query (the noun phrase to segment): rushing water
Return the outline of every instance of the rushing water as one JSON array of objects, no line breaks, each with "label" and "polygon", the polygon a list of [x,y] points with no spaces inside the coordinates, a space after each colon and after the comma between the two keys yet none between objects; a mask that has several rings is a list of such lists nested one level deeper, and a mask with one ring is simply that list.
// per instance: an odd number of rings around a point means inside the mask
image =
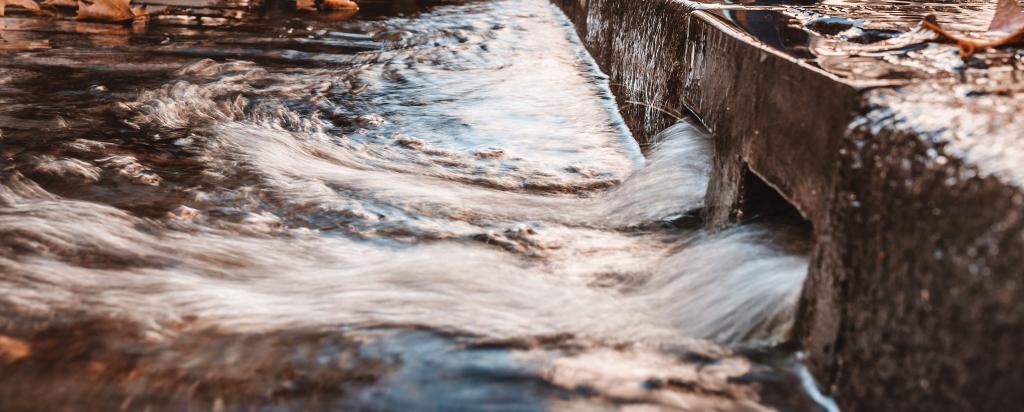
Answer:
[{"label": "rushing water", "polygon": [[52,38],[23,32],[0,71],[0,410],[60,410],[76,404],[87,410],[752,410],[812,408],[786,358],[755,349],[784,340],[807,266],[803,228],[770,218],[722,232],[706,234],[698,225],[709,166],[708,137],[685,122],[664,131],[644,157],[621,123],[605,80],[580,49],[561,15],[543,0],[505,0],[448,4],[412,14],[360,20],[260,20],[226,30],[160,26],[103,34],[106,43],[81,44],[94,33]]}]

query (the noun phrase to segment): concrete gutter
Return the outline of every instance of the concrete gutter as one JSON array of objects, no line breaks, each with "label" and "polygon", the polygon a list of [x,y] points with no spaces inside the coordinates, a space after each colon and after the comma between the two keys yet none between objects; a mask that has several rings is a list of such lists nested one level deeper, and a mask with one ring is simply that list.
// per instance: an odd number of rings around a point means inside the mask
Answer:
[{"label": "concrete gutter", "polygon": [[944,25],[966,30],[986,21],[987,1],[913,5],[860,1],[792,2],[788,5],[744,6],[671,0],[552,0],[567,13],[587,48],[610,77],[624,116],[636,136],[643,141],[675,121],[668,113],[695,115],[715,136],[715,167],[707,199],[707,222],[719,228],[792,204],[814,227],[814,250],[793,341],[807,356],[808,367],[845,410],[998,410],[1024,401],[1024,362],[1018,352],[1024,345],[1024,194],[1023,190],[1024,128],[1017,115],[1024,106],[1021,70],[1024,52],[1010,49],[990,51],[963,62],[953,46],[927,42],[929,34],[913,30],[920,18],[934,13]]}]

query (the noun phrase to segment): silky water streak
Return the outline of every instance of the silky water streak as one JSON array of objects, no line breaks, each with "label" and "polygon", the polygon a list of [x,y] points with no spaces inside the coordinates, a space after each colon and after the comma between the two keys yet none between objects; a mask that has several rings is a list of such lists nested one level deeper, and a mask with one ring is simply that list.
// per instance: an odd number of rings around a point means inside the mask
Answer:
[{"label": "silky water streak", "polygon": [[[0,191],[0,334],[29,348],[30,353],[0,364],[0,398],[9,410],[48,409],[78,401],[88,405],[161,410],[245,408],[410,410],[466,404],[510,406],[514,409],[603,410],[634,404],[726,410],[763,408],[758,388],[731,380],[763,368],[728,347],[776,343],[786,337],[807,266],[803,230],[767,219],[717,233],[704,232],[693,217],[702,204],[710,167],[709,138],[697,128],[682,122],[660,134],[645,159],[622,125],[604,78],[577,44],[563,16],[542,0],[460,2],[412,15],[359,22],[317,22],[317,36],[356,37],[377,45],[364,51],[326,50],[315,66],[304,53],[275,55],[271,62],[194,58],[218,50],[213,37],[154,54],[157,63],[178,67],[160,76],[140,70],[134,86],[97,75],[59,81],[42,55],[27,53],[21,69],[3,69],[8,92],[2,98],[50,112],[77,110],[75,118],[40,139],[37,124],[3,128],[4,161]],[[106,54],[88,48],[75,55],[78,68],[102,65]],[[665,382],[691,382],[702,390],[685,391]]]}]

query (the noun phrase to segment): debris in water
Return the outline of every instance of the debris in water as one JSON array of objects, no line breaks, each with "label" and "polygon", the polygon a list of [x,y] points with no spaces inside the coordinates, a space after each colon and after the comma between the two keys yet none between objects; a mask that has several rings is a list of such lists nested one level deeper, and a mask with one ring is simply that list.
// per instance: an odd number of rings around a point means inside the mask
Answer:
[{"label": "debris in water", "polygon": [[29,344],[24,341],[0,335],[0,362],[7,363],[12,363],[18,360],[26,357],[31,354],[31,348]]},{"label": "debris in water", "polygon": [[481,159],[499,159],[505,157],[505,151],[500,148],[491,148],[479,151],[474,154]]},{"label": "debris in water", "polygon": [[38,156],[37,163],[33,170],[40,173],[61,177],[71,177],[83,180],[89,182],[95,182],[99,180],[102,171],[95,166],[89,163],[78,159],[68,158],[57,159],[50,156]]},{"label": "debris in water", "polygon": [[36,12],[40,11],[40,7],[34,1],[30,0],[0,0],[0,16],[4,16],[6,6],[18,6],[24,9],[29,11]]},{"label": "debris in water", "polygon": [[417,150],[425,148],[424,147],[428,145],[422,140],[415,137],[397,134],[393,136],[397,145]]},{"label": "debris in water", "polygon": [[115,22],[127,22],[146,15],[144,6],[136,7],[130,7],[130,0],[95,0],[92,4],[88,4],[81,1],[78,2],[78,9],[75,19],[82,21]]},{"label": "debris in water", "polygon": [[927,16],[921,23],[922,27],[938,34],[942,39],[956,43],[959,47],[961,57],[965,59],[972,57],[978,49],[983,49],[1018,43],[1024,38],[1024,10],[1016,0],[1000,0],[987,32],[981,33],[953,33],[943,28],[938,22],[934,15]]}]

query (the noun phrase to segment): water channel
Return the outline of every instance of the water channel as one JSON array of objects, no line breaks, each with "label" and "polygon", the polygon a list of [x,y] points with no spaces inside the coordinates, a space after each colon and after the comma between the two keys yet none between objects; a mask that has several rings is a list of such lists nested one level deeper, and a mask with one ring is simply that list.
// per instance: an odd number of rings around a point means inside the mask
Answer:
[{"label": "water channel", "polygon": [[416,9],[342,17],[282,11],[231,21],[155,20],[132,27],[8,18],[0,60],[0,340],[8,354],[0,359],[0,410],[27,410],[191,410],[439,410],[819,410],[803,392],[792,354],[775,348],[787,336],[807,266],[807,229],[787,216],[760,216],[736,228],[714,233],[701,229],[700,214],[710,166],[709,136],[683,119],[641,149],[620,119],[607,80],[583,50],[564,16],[544,0],[451,1]]}]

